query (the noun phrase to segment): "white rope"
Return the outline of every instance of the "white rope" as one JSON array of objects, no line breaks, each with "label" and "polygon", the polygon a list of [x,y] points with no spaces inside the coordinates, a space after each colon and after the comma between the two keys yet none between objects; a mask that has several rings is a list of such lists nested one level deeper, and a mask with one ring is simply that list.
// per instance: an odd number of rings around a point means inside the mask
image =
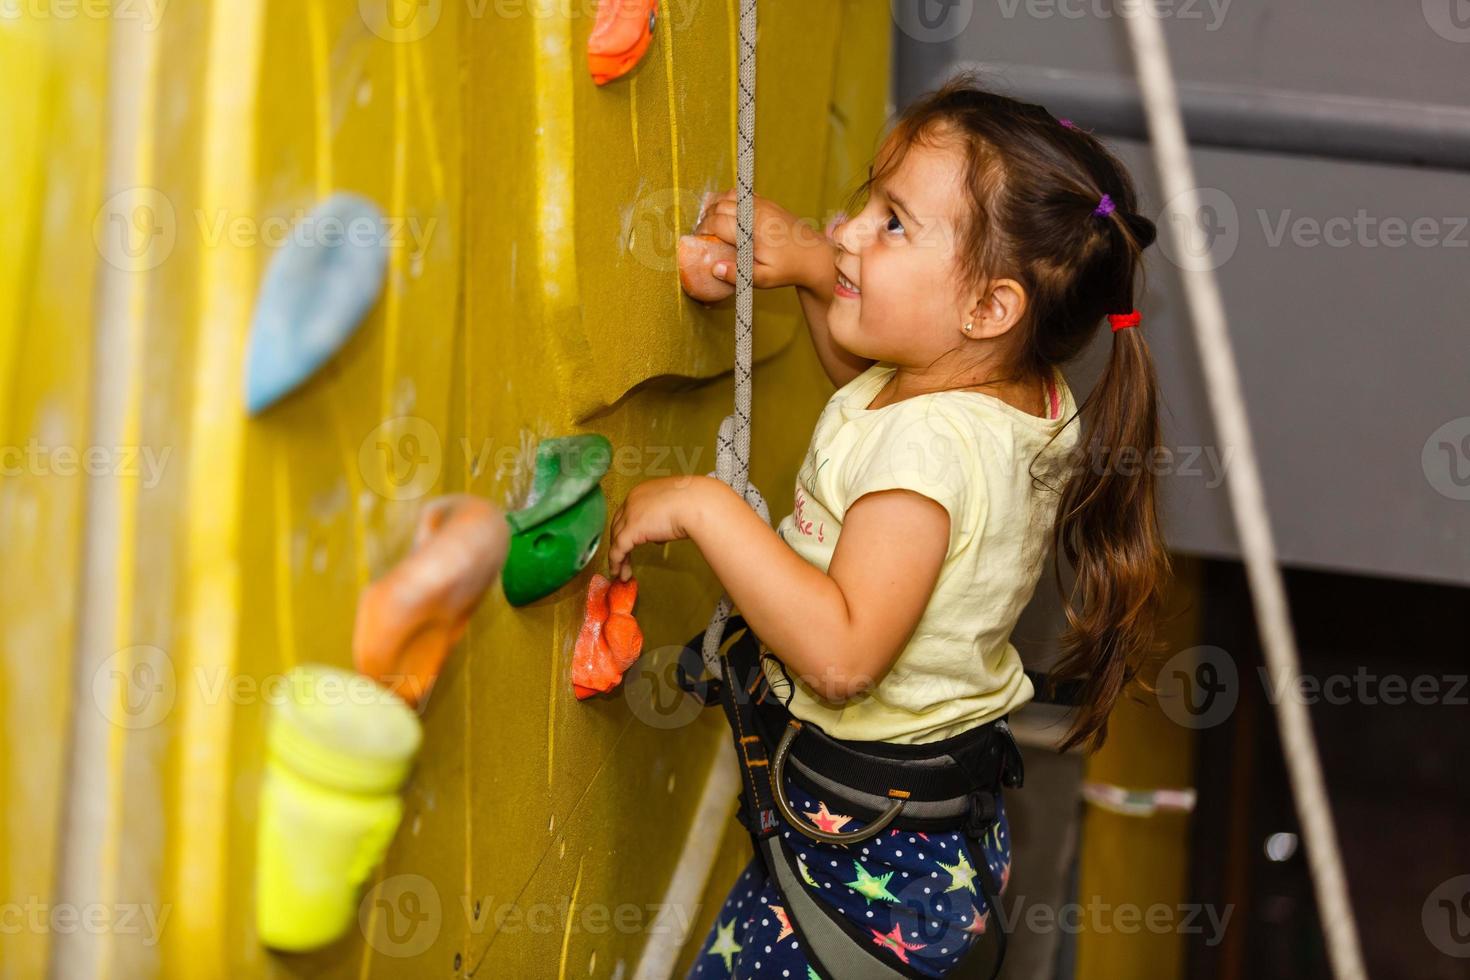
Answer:
[{"label": "white rope", "polygon": [[[1226,449],[1235,451],[1235,463],[1227,472],[1228,487],[1262,641],[1275,690],[1296,690],[1300,665],[1256,457],[1218,281],[1212,268],[1181,268],[1181,272],[1216,429]],[[1314,735],[1306,706],[1298,698],[1275,698],[1275,707],[1288,772],[1305,841],[1319,912],[1334,976],[1339,980],[1361,980],[1366,974]],[[1200,206],[1166,43],[1154,0],[1125,18],[1164,198],[1186,215],[1196,215]]]},{"label": "white rope", "polygon": [[[708,474],[730,485],[769,524],[769,508],[749,478],[752,389],[753,313],[754,116],[755,112],[756,0],[742,0],[738,72],[736,353],[734,366],[735,412],[722,420],[717,437],[716,470]],[[700,828],[722,828],[728,819],[729,803],[740,792],[739,764],[727,734],[722,732],[696,816],[666,896],[666,907],[683,908],[696,901],[708,878],[719,847],[716,839],[701,839]],[[646,944],[634,980],[668,977],[687,936],[678,930],[656,930]],[[701,655],[712,678],[724,679],[719,658],[720,641],[733,608],[728,593],[722,595],[705,633]]]},{"label": "white rope", "polygon": [[[736,347],[734,369],[735,411],[721,422],[717,438],[716,470],[709,474],[728,484],[770,524],[769,509],[757,489],[749,481],[752,399],[754,220],[755,120],[757,0],[742,0],[739,25],[737,148],[737,232]],[[721,597],[705,633],[702,656],[711,677],[722,678],[718,648],[733,607],[728,592]]]}]

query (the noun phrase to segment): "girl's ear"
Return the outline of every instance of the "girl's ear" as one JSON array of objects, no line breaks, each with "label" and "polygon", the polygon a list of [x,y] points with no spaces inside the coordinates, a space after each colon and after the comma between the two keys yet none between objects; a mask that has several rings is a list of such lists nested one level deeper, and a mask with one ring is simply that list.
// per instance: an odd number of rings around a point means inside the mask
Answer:
[{"label": "girl's ear", "polygon": [[1024,313],[1027,299],[1025,289],[1020,283],[1012,279],[999,279],[989,283],[984,294],[977,297],[965,323],[972,324],[972,328],[964,332],[966,337],[992,339],[1002,336],[1019,323]]}]

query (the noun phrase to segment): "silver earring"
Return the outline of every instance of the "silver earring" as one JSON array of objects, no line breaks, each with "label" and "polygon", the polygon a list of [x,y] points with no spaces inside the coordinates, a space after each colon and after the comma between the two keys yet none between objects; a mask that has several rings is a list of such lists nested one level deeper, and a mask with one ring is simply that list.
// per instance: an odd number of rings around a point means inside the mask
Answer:
[{"label": "silver earring", "polygon": [[973,322],[964,324],[963,329],[967,334],[971,332],[973,327]]}]

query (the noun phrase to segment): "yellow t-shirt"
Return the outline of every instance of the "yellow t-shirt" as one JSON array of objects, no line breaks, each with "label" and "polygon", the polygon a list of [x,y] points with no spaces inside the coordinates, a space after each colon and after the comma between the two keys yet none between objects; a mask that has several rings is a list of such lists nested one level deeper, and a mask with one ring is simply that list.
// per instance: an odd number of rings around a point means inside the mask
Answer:
[{"label": "yellow t-shirt", "polygon": [[[894,488],[910,489],[938,501],[950,514],[950,543],[935,589],[908,644],[878,685],[842,704],[824,700],[777,660],[780,651],[763,648],[763,669],[775,693],[793,714],[837,738],[912,743],[936,741],[1003,716],[1030,699],[1034,694],[1010,635],[1040,576],[1059,499],[1079,430],[1072,394],[1058,371],[1048,401],[1049,419],[1038,418],[980,391],[945,391],[916,396],[875,409],[866,408],[897,368],[879,361],[832,395],[820,416],[796,483],[794,511],[779,523],[778,533],[799,555],[826,572],[848,507],[865,493]],[[1038,488],[1038,480],[1056,487],[1056,493]]]}]

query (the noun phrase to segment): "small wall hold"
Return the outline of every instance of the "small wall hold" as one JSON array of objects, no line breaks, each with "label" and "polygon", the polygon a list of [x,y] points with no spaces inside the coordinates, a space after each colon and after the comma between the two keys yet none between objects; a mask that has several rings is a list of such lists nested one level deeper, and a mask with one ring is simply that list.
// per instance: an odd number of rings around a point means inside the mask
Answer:
[{"label": "small wall hold", "polygon": [[677,262],[681,287],[690,297],[704,303],[720,302],[735,293],[735,284],[714,276],[713,267],[720,262],[726,262],[732,270],[736,262],[736,249],[715,235],[684,235],[679,238],[677,249]]},{"label": "small wall hold", "polygon": [[252,322],[246,359],[245,400],[248,412],[256,415],[307,381],[347,342],[380,297],[388,264],[384,217],[372,202],[354,194],[336,193],[321,203],[294,228],[288,242],[273,256],[263,280]]},{"label": "small wall hold", "polygon": [[640,656],[643,640],[641,629],[632,613],[637,597],[637,580],[613,581],[600,574],[594,574],[589,585],[584,620],[575,645],[572,670],[573,689],[578,700],[585,700],[599,693],[609,693],[620,684],[625,672]]},{"label": "small wall hold", "polygon": [[418,706],[431,689],[453,645],[462,637],[469,619],[504,564],[509,549],[510,529],[504,514],[487,500],[468,494],[454,494],[430,500],[419,520],[412,552],[383,577],[364,590],[359,602],[353,640],[354,664],[360,672],[374,678],[413,706]]},{"label": "small wall hold", "polygon": [[543,440],[537,447],[536,468],[528,506],[505,515],[513,534],[502,578],[503,590],[511,606],[523,606],[552,593],[573,579],[589,562],[598,549],[607,518],[607,503],[599,482],[611,463],[611,443],[598,433]]},{"label": "small wall hold", "polygon": [[357,921],[360,888],[384,856],[404,811],[398,793],[422,741],[421,722],[405,702],[368,678],[343,669],[314,664],[295,667],[286,677],[285,698],[273,707],[267,729],[267,757],[260,794],[257,831],[256,928],[261,943],[276,950],[299,952],[320,948],[338,939]]},{"label": "small wall hold", "polygon": [[642,58],[652,42],[657,21],[658,0],[600,0],[596,20],[588,42],[588,66],[595,83],[601,86],[630,72]]},{"label": "small wall hold", "polygon": [[1174,789],[1132,790],[1103,782],[1089,781],[1081,784],[1081,795],[1085,801],[1108,811],[1128,816],[1147,817],[1163,812],[1193,812],[1196,800],[1196,791],[1191,788]]}]

